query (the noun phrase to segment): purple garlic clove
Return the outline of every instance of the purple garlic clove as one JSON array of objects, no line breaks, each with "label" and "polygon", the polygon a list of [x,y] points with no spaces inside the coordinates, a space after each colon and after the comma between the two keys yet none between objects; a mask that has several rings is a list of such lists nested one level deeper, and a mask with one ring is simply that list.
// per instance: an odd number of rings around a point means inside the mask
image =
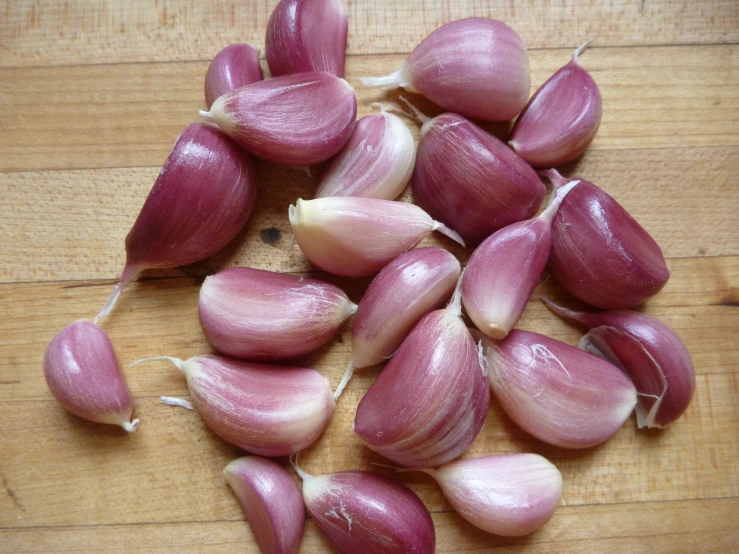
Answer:
[{"label": "purple garlic clove", "polygon": [[576,50],[570,63],[561,68],[540,87],[530,100],[518,118],[511,133],[510,145],[520,156],[534,167],[545,168],[559,166],[575,159],[583,154],[595,136],[600,125],[602,110],[602,99],[597,85],[590,75],[579,63],[578,57],[591,41],[588,41]]},{"label": "purple garlic clove", "polygon": [[308,72],[281,76],[254,83],[225,94],[217,99],[207,112],[201,110],[200,115],[216,125],[249,152],[267,161],[294,167],[305,167],[327,160],[339,152],[349,139],[355,124],[357,103],[353,88],[344,80],[325,72]]},{"label": "purple garlic clove", "polygon": [[156,268],[172,268],[196,262],[214,254],[229,243],[235,237],[248,221],[256,199],[256,177],[252,159],[221,132],[208,125],[194,123],[187,126],[174,146],[125,241],[127,258],[120,280],[111,293],[106,304],[95,321],[109,314],[123,289],[145,269]]},{"label": "purple garlic clove", "polygon": [[628,378],[620,369],[598,357],[561,342],[533,332],[512,330],[504,340],[494,341],[479,333],[483,341],[491,385],[494,395],[507,415],[525,431],[542,441],[565,448],[586,448],[602,443],[618,431],[634,409],[637,399],[636,390]]},{"label": "purple garlic clove", "polygon": [[315,71],[325,71],[342,78],[344,77],[345,56],[348,28],[347,16],[338,0],[281,0],[275,8],[268,22],[265,42],[267,63],[273,76]]},{"label": "purple garlic clove", "polygon": [[358,405],[353,430],[368,447],[396,463],[412,467],[437,466],[457,458],[466,450],[482,428],[487,411],[490,393],[482,360],[471,334],[462,321],[458,290],[447,308],[431,312],[419,321]]},{"label": "purple garlic clove", "polygon": [[420,208],[412,204],[379,199],[352,197],[327,197],[307,201],[300,199],[289,210],[289,217],[295,239],[305,256],[314,264],[324,270],[337,275],[356,277],[370,275],[377,272],[399,255],[415,246],[426,236],[436,229],[463,245],[462,239],[453,231],[433,219]]},{"label": "purple garlic clove", "polygon": [[574,181],[558,190],[551,204],[536,218],[512,224],[498,231],[483,242],[472,254],[465,269],[462,290],[462,297],[465,309],[476,327],[485,334],[496,339],[503,339],[517,323],[538,283],[550,255],[552,240],[552,222],[563,199],[579,181]]},{"label": "purple garlic clove", "polygon": [[322,175],[315,197],[340,196],[357,196],[393,200],[400,195],[410,179],[415,162],[416,150],[414,139],[408,127],[395,115],[385,112],[367,116],[358,121],[348,142],[341,152],[331,160]]},{"label": "purple garlic clove", "polygon": [[559,316],[580,322],[591,330],[580,340],[579,348],[605,359],[619,367],[630,377],[636,387],[638,398],[636,413],[639,427],[652,427],[663,428],[681,416],[686,410],[692,399],[695,389],[695,372],[690,355],[681,339],[673,330],[655,318],[642,313],[625,311],[591,312],[579,312],[566,309],[544,299],[545,304]]},{"label": "purple garlic clove", "polygon": [[133,408],[133,400],[119,366],[109,338],[105,331],[94,323],[84,320],[78,320],[68,325],[55,336],[47,347],[44,358],[44,376],[51,391],[57,399],[67,410],[80,417],[94,422],[119,425],[129,432],[134,432],[139,419],[131,420]]},{"label": "purple garlic clove", "polygon": [[208,341],[219,351],[231,357],[256,360],[282,360],[306,354],[329,341],[336,334],[343,323],[356,312],[357,306],[337,287],[322,281],[249,268],[229,268],[207,278],[200,291],[199,307],[200,321]]},{"label": "purple garlic clove", "polygon": [[164,356],[140,360],[135,363],[158,360],[169,360],[185,375],[195,408],[208,426],[221,438],[242,449],[263,456],[275,457],[295,453],[313,444],[327,427],[335,405],[329,381],[324,375],[312,369],[243,362],[212,355],[194,357],[187,360]]},{"label": "purple garlic clove", "polygon": [[[603,309],[623,309],[638,306],[661,290],[669,278],[669,272],[661,250],[652,237],[626,211],[616,200],[590,182],[582,181],[563,201],[553,223],[552,232],[552,250],[549,262],[549,270],[562,286],[581,301]],[[542,173],[550,179],[556,188],[569,182],[553,169]]]},{"label": "purple garlic clove", "polygon": [[455,21],[442,26],[423,39],[408,57],[400,69],[386,76],[377,78],[361,78],[362,84],[389,89],[403,87],[410,92],[418,92],[445,109],[467,117],[491,121],[503,121],[513,118],[523,109],[529,96],[530,82],[528,59],[525,46],[520,36],[504,23],[488,18],[469,18]]},{"label": "purple garlic clove", "polygon": [[208,67],[205,78],[205,94],[206,104],[209,109],[217,98],[226,93],[264,79],[260,63],[258,51],[248,44],[241,43],[230,45],[219,52]]},{"label": "purple garlic clove", "polygon": [[255,456],[245,456],[232,461],[223,469],[223,475],[239,500],[262,554],[294,554],[298,551],[305,527],[305,509],[301,491],[289,472],[272,460]]}]

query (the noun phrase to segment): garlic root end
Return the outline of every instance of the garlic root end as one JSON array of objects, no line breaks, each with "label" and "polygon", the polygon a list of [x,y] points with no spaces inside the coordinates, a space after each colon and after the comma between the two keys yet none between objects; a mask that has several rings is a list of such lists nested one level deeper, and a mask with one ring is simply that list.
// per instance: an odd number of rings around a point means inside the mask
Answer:
[{"label": "garlic root end", "polygon": [[136,427],[140,420],[138,418],[136,419],[135,419],[130,422],[125,422],[121,423],[121,427],[126,431],[130,433],[131,433],[135,432],[137,427]]}]

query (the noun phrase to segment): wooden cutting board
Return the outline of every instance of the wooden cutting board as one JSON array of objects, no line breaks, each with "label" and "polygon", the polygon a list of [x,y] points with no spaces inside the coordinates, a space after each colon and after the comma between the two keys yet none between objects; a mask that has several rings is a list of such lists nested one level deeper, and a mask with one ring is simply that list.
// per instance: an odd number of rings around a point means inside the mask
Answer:
[{"label": "wooden cutting board", "polygon": [[[264,29],[275,0],[69,0],[0,2],[0,473],[0,552],[257,552],[253,536],[220,470],[241,452],[214,436],[195,413],[161,405],[159,395],[188,396],[183,378],[167,365],[126,366],[136,359],[161,354],[188,357],[210,351],[197,322],[197,293],[203,276],[225,266],[240,265],[318,276],[340,285],[358,302],[368,281],[335,278],[316,271],[291,244],[286,207],[298,197],[310,197],[316,182],[301,172],[258,163],[261,190],[254,217],[236,244],[208,261],[176,271],[151,272],[124,293],[114,314],[105,322],[135,398],[140,430],[129,437],[120,429],[88,423],[66,413],[52,397],[42,377],[42,356],[47,343],[65,324],[97,313],[124,263],[123,240],[179,132],[203,105],[203,78],[209,59],[230,42],[246,41],[262,49]],[[562,508],[541,531],[521,539],[504,539],[480,532],[456,515],[429,477],[409,473],[400,478],[426,502],[437,528],[437,552],[726,552],[735,550],[739,535],[739,292],[739,8],[735,0],[709,1],[515,2],[511,0],[343,1],[350,17],[347,78],[356,87],[360,117],[372,112],[371,103],[398,97],[361,86],[358,77],[392,72],[420,39],[444,22],[473,15],[500,18],[520,32],[529,48],[533,88],[568,61],[577,44],[598,36],[581,61],[599,83],[605,104],[602,126],[588,153],[565,172],[597,183],[626,207],[660,243],[672,274],[669,284],[643,308],[672,326],[686,342],[697,371],[697,391],[689,411],[665,432],[638,431],[633,417],[605,445],[577,453],[547,446],[522,433],[492,402],[486,426],[465,456],[528,451],[548,456],[564,473]],[[305,470],[318,474],[360,467],[388,473],[384,460],[362,447],[350,429],[355,406],[380,369],[360,371],[348,387],[324,436],[300,458]],[[548,279],[536,292],[519,326],[575,344],[580,334],[545,310],[538,298],[546,295],[566,303],[573,301]],[[301,360],[327,374],[335,386],[350,355],[350,323],[332,344]],[[331,549],[310,520],[300,552],[327,552]],[[464,262],[469,254],[441,236],[424,242],[446,246]],[[433,115],[435,107],[415,95],[412,100]]]}]

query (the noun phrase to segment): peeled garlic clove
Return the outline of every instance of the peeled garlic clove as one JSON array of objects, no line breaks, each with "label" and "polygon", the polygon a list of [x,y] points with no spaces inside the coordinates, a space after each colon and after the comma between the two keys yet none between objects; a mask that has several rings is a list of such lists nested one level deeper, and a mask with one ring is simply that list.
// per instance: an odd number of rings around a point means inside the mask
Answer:
[{"label": "peeled garlic clove", "polygon": [[471,255],[465,270],[462,288],[462,298],[466,311],[478,329],[492,338],[503,339],[517,323],[538,283],[551,251],[552,235],[552,222],[563,199],[579,181],[574,181],[558,190],[553,200],[546,210],[536,218],[510,225],[498,231],[483,242]]},{"label": "peeled garlic clove", "polygon": [[94,422],[119,425],[129,432],[134,432],[139,419],[131,421],[131,416],[133,409],[133,400],[119,366],[108,335],[101,327],[89,321],[79,320],[68,325],[55,336],[47,347],[44,358],[44,376],[51,391],[57,399],[67,410],[80,417]]},{"label": "peeled garlic clove", "polygon": [[636,391],[630,380],[620,369],[598,357],[561,342],[533,332],[512,330],[504,340],[494,341],[480,334],[484,344],[490,383],[495,396],[507,415],[525,431],[546,443],[566,448],[587,448],[603,442],[612,436],[621,427],[636,405]]},{"label": "peeled garlic clove", "polygon": [[347,15],[338,0],[281,0],[275,8],[268,22],[265,42],[267,63],[273,76],[314,71],[325,71],[343,78],[348,27]]},{"label": "peeled garlic clove", "polygon": [[255,456],[245,456],[232,461],[223,470],[224,477],[239,500],[262,554],[293,554],[297,552],[303,535],[305,524],[305,510],[301,491],[291,475],[281,466],[272,460]]},{"label": "peeled garlic clove", "polygon": [[391,89],[402,87],[411,92],[419,92],[443,108],[464,116],[491,121],[503,121],[513,118],[523,109],[529,96],[530,82],[528,59],[524,43],[517,33],[502,22],[485,18],[468,18],[445,24],[426,37],[410,54],[400,69],[384,77],[360,79],[365,85]]},{"label": "peeled garlic clove", "polygon": [[216,125],[249,152],[267,161],[294,167],[306,167],[326,160],[338,153],[348,140],[354,128],[357,108],[354,90],[345,80],[325,72],[308,72],[281,76],[254,83],[225,94],[217,99],[207,112],[201,110],[200,115]]},{"label": "peeled garlic clove", "polygon": [[293,454],[313,444],[327,427],[335,405],[329,380],[317,371],[308,368],[279,366],[239,361],[217,356],[199,356],[184,360],[165,356],[141,360],[135,363],[162,359],[172,362],[185,375],[195,408],[208,426],[223,439],[240,448],[259,455],[272,457]]},{"label": "peeled garlic clove", "polygon": [[419,207],[407,203],[378,199],[354,197],[327,197],[308,201],[298,199],[295,205],[289,207],[289,218],[295,238],[301,250],[312,263],[324,270],[337,275],[356,277],[370,275],[377,272],[400,254],[412,248],[433,231],[437,230],[464,245],[460,237],[441,223],[435,221]]},{"label": "peeled garlic clove", "polygon": [[461,306],[458,290],[448,308],[429,313],[419,321],[358,405],[353,430],[370,448],[396,463],[412,467],[437,466],[457,458],[466,450],[482,428],[487,412],[490,392],[487,385],[486,373],[473,338],[461,319]]},{"label": "peeled garlic clove", "polygon": [[421,500],[409,489],[403,485],[375,473],[364,471],[346,471],[320,476],[311,476],[296,467],[303,480],[303,496],[308,512],[334,548],[341,554],[404,554],[408,553],[431,554],[435,551],[435,530],[430,514]]},{"label": "peeled garlic clove", "polygon": [[532,168],[502,142],[465,118],[448,112],[430,120],[415,110],[415,115],[423,121],[412,185],[414,201],[436,219],[455,229],[464,239],[467,244],[476,245],[496,231],[510,224],[533,217],[540,207],[545,195],[545,187]]},{"label": "peeled garlic clove", "polygon": [[545,304],[559,316],[577,321],[587,326],[591,330],[580,341],[579,348],[606,359],[619,367],[633,380],[638,392],[638,403],[636,409],[638,427],[655,427],[662,428],[677,419],[684,413],[691,401],[695,390],[695,372],[689,352],[677,334],[666,325],[655,318],[642,313],[625,311],[612,311],[597,313],[568,310],[545,299]]},{"label": "peeled garlic clove", "polygon": [[249,268],[229,268],[207,278],[200,291],[199,307],[200,321],[208,341],[219,351],[232,357],[259,360],[284,360],[310,352],[329,341],[338,331],[341,326],[358,308],[341,289],[322,281]]},{"label": "peeled garlic clove", "polygon": [[510,454],[490,456],[454,461],[435,469],[421,469],[440,485],[445,496],[462,517],[477,527],[487,532],[503,536],[521,536],[534,532],[549,521],[560,502],[562,491],[562,476],[558,469],[542,456],[535,454]]},{"label": "peeled garlic clove", "polygon": [[[656,242],[626,211],[616,200],[591,183],[581,180],[580,184],[565,198],[554,220],[552,230],[552,251],[549,262],[549,267],[552,274],[568,291],[583,302],[605,309],[623,309],[640,305],[663,288],[669,278],[669,273],[662,252]],[[553,169],[544,173],[557,188],[568,181]]]},{"label": "peeled garlic clove", "polygon": [[571,161],[583,154],[596,135],[601,120],[602,104],[600,92],[597,85],[590,75],[579,63],[578,56],[590,44],[590,40],[576,50],[570,63],[561,68],[541,86],[533,96],[518,118],[511,133],[510,145],[521,157],[535,167],[544,168],[558,166]]},{"label": "peeled garlic clove", "polygon": [[219,52],[208,67],[205,78],[205,94],[206,104],[209,109],[217,98],[226,93],[255,82],[263,80],[263,74],[260,63],[258,51],[248,44],[240,43],[230,45]]},{"label": "peeled garlic clove", "polygon": [[127,258],[119,283],[115,286],[106,304],[95,321],[109,314],[123,289],[138,276],[141,271],[152,268],[172,268],[196,262],[212,255],[225,246],[235,237],[248,221],[256,199],[256,174],[250,157],[222,133],[210,126],[194,122],[185,128],[174,146],[125,241]]},{"label": "peeled garlic clove", "polygon": [[366,116],[358,121],[348,142],[341,152],[330,161],[321,178],[316,194],[316,198],[331,196],[358,196],[393,200],[400,195],[410,179],[415,161],[416,149],[413,137],[407,126],[395,115],[384,112],[379,114]]}]

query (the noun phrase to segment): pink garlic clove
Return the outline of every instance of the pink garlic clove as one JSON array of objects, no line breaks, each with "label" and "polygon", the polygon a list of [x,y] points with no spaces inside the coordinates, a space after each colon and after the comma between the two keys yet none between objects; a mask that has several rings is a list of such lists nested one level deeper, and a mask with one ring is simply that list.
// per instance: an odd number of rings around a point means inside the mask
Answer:
[{"label": "pink garlic clove", "polygon": [[448,112],[430,120],[413,107],[414,115],[423,123],[412,184],[414,201],[436,219],[455,229],[469,245],[476,245],[496,231],[516,222],[533,217],[541,206],[546,189],[532,168],[501,141],[463,117]]},{"label": "pink garlic clove", "polygon": [[345,55],[348,29],[348,20],[339,0],[281,0],[275,8],[268,22],[265,43],[267,60],[271,74],[275,76],[312,71],[325,71],[342,78],[344,74]]},{"label": "pink garlic clove", "polygon": [[295,238],[301,250],[312,263],[324,270],[337,275],[356,277],[370,275],[377,272],[399,255],[415,246],[426,236],[436,229],[463,245],[462,239],[453,231],[433,219],[420,208],[411,204],[379,199],[352,197],[326,197],[309,201],[298,199],[295,205],[289,207],[289,218]]},{"label": "pink garlic clove", "polygon": [[248,44],[240,43],[230,45],[219,52],[208,67],[205,78],[205,94],[206,104],[209,109],[217,98],[226,93],[255,82],[263,80],[263,74],[260,63],[258,51]]},{"label": "pink garlic clove", "polygon": [[272,460],[255,456],[245,456],[232,461],[223,469],[223,475],[239,500],[262,554],[294,554],[298,551],[305,527],[305,510],[301,491],[289,472]]},{"label": "pink garlic clove", "polygon": [[185,128],[174,146],[125,241],[127,258],[120,280],[111,293],[106,304],[95,321],[109,314],[123,289],[145,269],[156,268],[172,268],[196,262],[214,254],[229,243],[235,237],[248,221],[256,199],[256,174],[250,157],[218,130],[200,123],[192,123]]},{"label": "pink garlic clove", "polygon": [[578,57],[592,40],[590,40],[576,50],[570,63],[561,68],[540,87],[532,97],[518,118],[511,133],[510,146],[525,160],[535,167],[545,168],[559,166],[575,159],[583,154],[595,136],[600,125],[602,110],[602,102],[600,92],[597,85],[590,75],[579,63]]},{"label": "pink garlic clove", "polygon": [[695,372],[689,352],[677,334],[666,325],[655,318],[642,313],[625,311],[611,311],[598,313],[573,311],[554,304],[547,299],[543,299],[546,305],[559,316],[577,321],[591,329],[580,341],[579,348],[606,359],[619,367],[634,381],[638,395],[636,414],[639,427],[653,427],[662,428],[680,417],[686,410],[692,399],[695,389]]},{"label": "pink garlic clove", "polygon": [[225,94],[217,99],[207,112],[201,110],[200,115],[216,125],[249,152],[267,161],[294,167],[305,167],[327,160],[339,152],[349,139],[355,124],[357,103],[353,88],[344,80],[325,72],[308,72],[281,76],[254,83]]},{"label": "pink garlic clove", "polygon": [[245,362],[210,355],[194,357],[186,360],[165,356],[139,360],[136,364],[146,361],[169,360],[185,375],[195,408],[208,426],[221,438],[238,447],[258,455],[274,457],[292,454],[312,445],[327,427],[335,405],[329,381],[324,375],[312,369]]},{"label": "pink garlic clove", "polygon": [[435,469],[421,469],[438,483],[447,499],[462,517],[480,529],[493,534],[512,537],[526,535],[537,530],[550,520],[560,502],[562,493],[562,476],[558,469],[549,461],[537,454],[507,454],[481,457],[454,461]]},{"label": "pink garlic clove", "polygon": [[552,222],[563,199],[579,181],[574,181],[558,190],[551,204],[536,218],[512,224],[498,231],[483,242],[472,254],[465,269],[462,290],[462,298],[466,311],[478,329],[492,338],[503,339],[517,323],[538,283],[550,255],[552,239]]},{"label": "pink garlic clove", "polygon": [[490,382],[494,395],[507,415],[525,431],[542,441],[565,448],[586,448],[602,443],[618,431],[634,409],[637,399],[635,387],[620,369],[598,357],[561,342],[533,332],[512,330],[504,340],[494,341],[479,333],[484,345]]},{"label": "pink garlic clove", "polygon": [[[648,233],[626,211],[616,200],[591,183],[581,180],[580,185],[565,198],[554,220],[552,230],[552,250],[549,262],[549,270],[562,286],[581,301],[603,309],[623,309],[640,305],[663,288],[669,278],[669,272],[660,248]],[[542,173],[550,179],[556,188],[569,182],[553,169]]]},{"label": "pink garlic clove", "polygon": [[520,36],[504,23],[488,18],[469,18],[455,21],[441,26],[421,41],[408,57],[400,69],[384,77],[360,79],[363,84],[388,89],[403,87],[410,92],[418,92],[445,109],[467,117],[491,121],[504,121],[515,117],[525,106],[530,90],[529,64],[525,46]]},{"label": "pink garlic clove", "polygon": [[337,287],[322,281],[249,268],[229,268],[207,278],[200,291],[199,306],[200,322],[208,340],[217,350],[231,357],[258,360],[282,360],[306,354],[329,341],[336,334],[343,323],[356,312],[357,306]]},{"label": "pink garlic clove", "polygon": [[315,197],[342,196],[357,196],[393,200],[400,195],[410,179],[414,167],[416,151],[414,139],[407,126],[395,115],[385,112],[367,116],[358,121],[348,142],[341,152],[330,161],[321,178]]},{"label": "pink garlic clove", "polygon": [[407,487],[378,474],[365,471],[346,471],[320,476],[311,476],[293,465],[303,480],[303,496],[308,512],[334,548],[341,554],[432,554],[435,550],[436,539],[433,521],[423,502]]},{"label": "pink garlic clove", "polygon": [[461,306],[457,290],[448,308],[429,313],[419,321],[358,405],[353,430],[368,447],[396,463],[412,467],[437,466],[459,457],[468,447],[481,430],[487,412],[490,392],[480,354],[469,331],[461,320]]},{"label": "pink garlic clove", "polygon": [[51,391],[57,399],[67,410],[80,417],[94,422],[119,425],[129,432],[134,432],[139,419],[131,420],[133,401],[125,380],[120,370],[110,339],[104,330],[94,323],[84,320],[78,320],[68,325],[55,336],[47,347],[44,358],[44,376]]}]

